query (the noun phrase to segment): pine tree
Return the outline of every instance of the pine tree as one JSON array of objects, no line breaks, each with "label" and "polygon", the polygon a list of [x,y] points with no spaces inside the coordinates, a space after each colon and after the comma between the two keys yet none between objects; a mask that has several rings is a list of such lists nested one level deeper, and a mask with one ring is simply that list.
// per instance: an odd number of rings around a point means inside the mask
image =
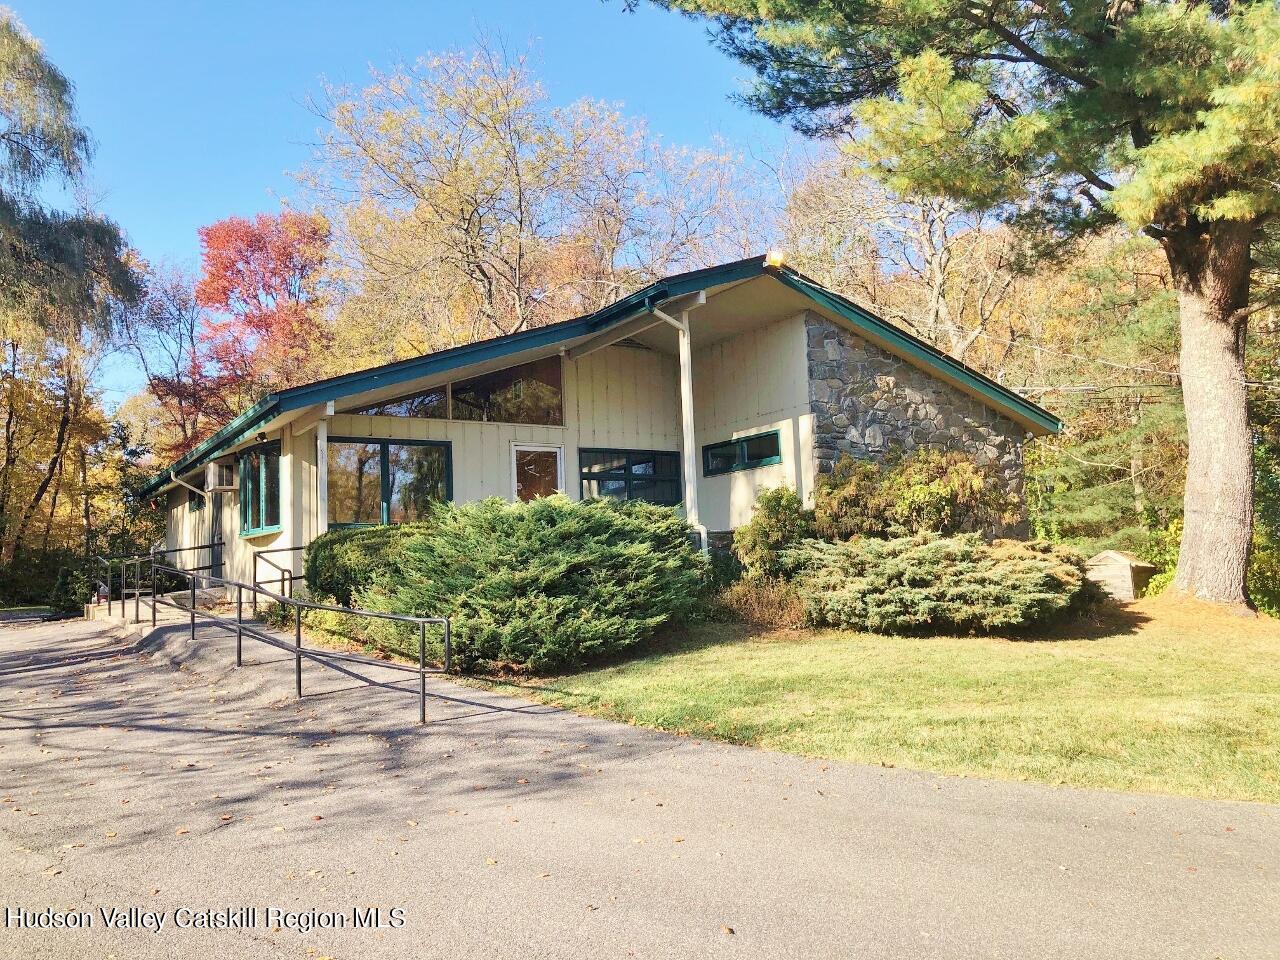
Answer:
[{"label": "pine tree", "polygon": [[1253,517],[1253,440],[1249,426],[1244,358],[1249,316],[1272,302],[1270,291],[1250,290],[1254,250],[1280,206],[1280,11],[1273,2],[1139,2],[1132,0],[769,0],[663,0],[664,5],[715,20],[719,44],[754,70],[759,80],[747,102],[769,116],[788,120],[804,133],[834,136],[859,134],[847,144],[877,176],[902,193],[946,195],[974,208],[1005,206],[1019,222],[1059,236],[1085,233],[1120,220],[1158,240],[1169,263],[1179,301],[1181,374],[1188,433],[1185,526],[1174,587],[1206,600],[1244,606]]}]

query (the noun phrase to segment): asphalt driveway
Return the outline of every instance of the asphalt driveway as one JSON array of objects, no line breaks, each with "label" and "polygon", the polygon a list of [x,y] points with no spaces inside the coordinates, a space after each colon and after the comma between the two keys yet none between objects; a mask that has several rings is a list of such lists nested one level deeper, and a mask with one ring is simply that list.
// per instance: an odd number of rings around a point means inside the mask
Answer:
[{"label": "asphalt driveway", "polygon": [[[292,700],[291,662],[260,646],[244,670],[231,669],[231,640],[210,630],[193,649],[178,626],[145,656],[96,624],[0,628],[0,909],[87,911],[134,906],[168,918],[161,930],[52,930],[0,928],[0,957],[405,957],[1230,958],[1280,957],[1280,807],[1010,784],[812,760],[684,739],[577,716],[443,682],[433,683],[428,725],[420,728],[412,690],[373,686],[308,665],[306,699]],[[179,907],[197,913],[255,905],[261,913],[249,928],[210,931],[175,928]],[[269,907],[318,920],[377,905],[383,927],[298,930]]]}]

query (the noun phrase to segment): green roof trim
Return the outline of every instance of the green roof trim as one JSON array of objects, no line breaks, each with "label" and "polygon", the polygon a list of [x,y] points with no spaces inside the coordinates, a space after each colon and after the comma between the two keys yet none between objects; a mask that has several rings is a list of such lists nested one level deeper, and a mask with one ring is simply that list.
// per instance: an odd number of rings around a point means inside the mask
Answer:
[{"label": "green roof trim", "polygon": [[263,425],[281,415],[297,409],[530,350],[540,349],[601,331],[674,298],[703,289],[768,274],[903,355],[916,360],[975,392],[991,405],[1055,434],[1061,430],[1062,422],[1046,410],[792,269],[769,267],[763,255],[677,275],[653,283],[590,315],[313,382],[269,394],[147,483],[139,495],[150,498],[171,482],[170,472],[181,474],[196,468],[254,435]]},{"label": "green roof trim", "polygon": [[1064,423],[1050,412],[904,330],[877,317],[854,303],[795,271],[784,268],[775,274],[781,282],[846,320],[863,332],[888,344],[893,351],[917,360],[974,391],[992,405],[1015,414],[1014,418],[1033,423],[1050,433],[1060,433]]}]

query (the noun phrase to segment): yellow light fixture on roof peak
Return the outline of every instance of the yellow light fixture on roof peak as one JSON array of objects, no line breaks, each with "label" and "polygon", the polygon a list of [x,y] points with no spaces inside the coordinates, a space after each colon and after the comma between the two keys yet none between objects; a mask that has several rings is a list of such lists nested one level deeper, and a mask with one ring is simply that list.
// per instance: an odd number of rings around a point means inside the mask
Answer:
[{"label": "yellow light fixture on roof peak", "polygon": [[782,249],[775,248],[769,250],[765,256],[765,265],[774,268],[780,268],[784,265],[786,254]]}]

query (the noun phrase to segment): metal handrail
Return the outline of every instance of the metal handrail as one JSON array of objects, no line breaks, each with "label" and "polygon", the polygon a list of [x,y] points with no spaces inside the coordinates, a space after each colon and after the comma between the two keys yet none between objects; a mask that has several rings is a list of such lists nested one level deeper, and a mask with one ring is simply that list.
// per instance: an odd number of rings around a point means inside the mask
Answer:
[{"label": "metal handrail", "polygon": [[[258,575],[258,562],[260,558],[280,573],[280,593],[285,593],[286,578],[287,578],[288,588],[287,592],[289,597],[294,596],[294,585],[296,578],[291,568],[285,568],[271,559],[266,555],[275,553],[294,552],[305,550],[306,545],[290,547],[275,547],[256,550],[253,553],[252,568],[251,572],[254,585],[262,583]],[[256,595],[254,601],[254,609],[256,613]]]},{"label": "metal handrail", "polygon": [[99,555],[94,558],[99,565],[105,566],[106,570],[104,587],[107,595],[108,616],[113,614],[113,585],[115,578],[113,564],[120,562],[120,600],[123,612],[126,599],[128,581],[127,572],[130,561],[135,569],[135,620],[138,620],[139,610],[138,598],[141,588],[141,568],[143,563],[156,557],[208,549],[225,545],[223,540],[193,546],[158,549],[154,548],[146,552]]},{"label": "metal handrail", "polygon": [[[160,599],[155,585],[158,572],[184,577],[189,581],[190,627],[192,642],[195,638],[197,607],[197,580],[236,590],[236,617],[234,621],[208,612],[201,613],[205,618],[236,631],[236,667],[243,666],[242,648],[244,635],[281,649],[290,649],[284,641],[254,627],[246,626],[243,619],[243,591],[251,591],[255,604],[259,594],[294,609],[294,634],[295,688],[297,698],[302,698],[302,658],[322,663],[331,658],[409,672],[416,672],[419,676],[420,722],[426,723],[426,677],[428,673],[448,673],[452,671],[452,649],[451,622],[448,617],[421,617],[314,603],[274,593],[257,585],[219,577],[203,576],[194,571],[159,563],[151,557],[151,616],[153,629],[157,624],[157,608],[160,603],[181,610],[180,604]],[[338,651],[308,650],[302,646],[301,616],[304,608],[362,617],[417,624],[419,662],[416,668]],[[440,670],[428,670],[426,658],[426,629],[429,624],[443,627],[443,660]]]}]

